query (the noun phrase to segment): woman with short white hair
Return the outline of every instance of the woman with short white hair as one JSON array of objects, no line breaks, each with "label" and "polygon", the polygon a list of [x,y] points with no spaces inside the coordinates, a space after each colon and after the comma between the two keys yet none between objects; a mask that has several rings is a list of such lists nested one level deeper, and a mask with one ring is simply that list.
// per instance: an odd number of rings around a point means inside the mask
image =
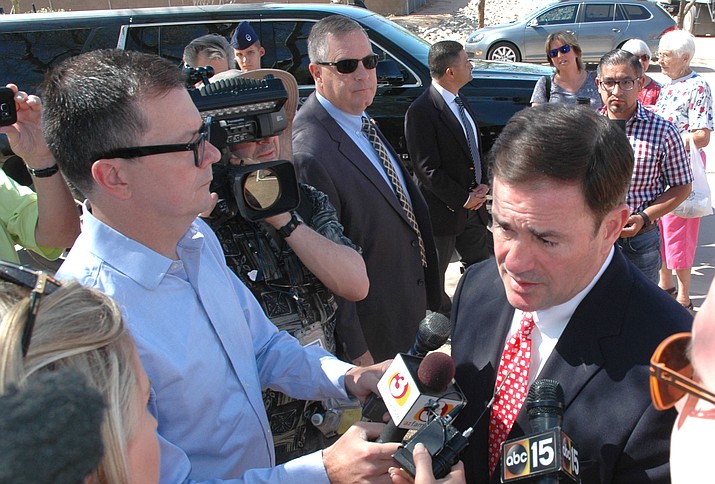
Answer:
[{"label": "woman with short white hair", "polygon": [[643,69],[644,86],[639,93],[638,98],[639,102],[644,106],[651,106],[655,105],[662,87],[657,81],[647,75],[648,70],[652,56],[652,52],[644,41],[639,39],[631,39],[620,48],[638,57]]},{"label": "woman with short white hair", "polygon": [[[704,78],[690,68],[690,63],[694,56],[695,44],[691,34],[680,29],[666,33],[661,39],[659,45],[659,62],[662,71],[669,79],[669,83],[664,85],[654,109],[656,113],[673,122],[678,129],[688,149],[692,143],[698,149],[701,159],[692,161],[705,163],[703,148],[709,144],[711,132],[714,128],[711,90]],[[669,213],[660,220],[661,231],[663,239],[663,264],[661,268],[659,286],[677,298],[685,308],[693,309],[689,295],[691,272],[697,246],[700,218],[685,219]],[[677,290],[674,284],[672,271],[675,270],[678,285]]]}]

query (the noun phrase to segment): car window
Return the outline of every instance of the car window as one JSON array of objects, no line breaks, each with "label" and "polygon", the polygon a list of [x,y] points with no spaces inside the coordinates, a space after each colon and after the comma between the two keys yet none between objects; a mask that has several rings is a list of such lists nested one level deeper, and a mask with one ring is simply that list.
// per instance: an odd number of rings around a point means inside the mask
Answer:
[{"label": "car window", "polygon": [[623,10],[622,5],[618,4],[617,6],[616,4],[616,16],[615,20],[618,21],[622,21],[627,20],[627,18],[624,11]]},{"label": "car window", "polygon": [[262,67],[279,69],[288,71],[296,78],[298,85],[310,85],[314,83],[308,67],[310,62],[308,57],[307,40],[311,28],[317,22],[300,20],[302,21],[262,21],[259,36],[266,52],[262,60]]},{"label": "car window", "polygon": [[539,25],[550,25],[571,23],[575,22],[578,7],[577,3],[572,5],[568,5],[556,7],[547,11],[540,15],[537,19]]},{"label": "car window", "polygon": [[129,28],[125,46],[125,50],[134,50],[162,56],[179,64],[182,60],[184,47],[192,40],[205,34],[216,33],[229,38],[237,23],[197,23],[193,24],[167,25],[163,26],[142,26]]},{"label": "car window", "polygon": [[627,18],[631,20],[646,20],[651,18],[651,14],[647,9],[640,5],[630,4],[621,4],[621,6],[625,11]]},{"label": "car window", "polygon": [[583,22],[595,22],[612,21],[614,18],[614,4],[585,4],[584,17]]},{"label": "car window", "polygon": [[0,86],[11,82],[16,84],[22,89],[35,94],[35,88],[42,80],[46,71],[51,67],[70,57],[74,56],[86,51],[101,48],[114,48],[120,27],[99,27],[94,29],[88,28],[4,33],[0,34]]}]

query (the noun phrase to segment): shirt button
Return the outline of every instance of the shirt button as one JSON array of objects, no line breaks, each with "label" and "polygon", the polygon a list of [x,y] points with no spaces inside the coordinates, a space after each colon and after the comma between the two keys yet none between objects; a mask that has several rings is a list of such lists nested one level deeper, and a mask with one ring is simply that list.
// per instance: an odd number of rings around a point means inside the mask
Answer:
[{"label": "shirt button", "polygon": [[414,240],[411,243],[412,247],[417,247],[418,245],[418,241]]},{"label": "shirt button", "polygon": [[418,279],[417,283],[419,287],[420,286],[424,286],[425,285],[425,281],[422,279]]}]

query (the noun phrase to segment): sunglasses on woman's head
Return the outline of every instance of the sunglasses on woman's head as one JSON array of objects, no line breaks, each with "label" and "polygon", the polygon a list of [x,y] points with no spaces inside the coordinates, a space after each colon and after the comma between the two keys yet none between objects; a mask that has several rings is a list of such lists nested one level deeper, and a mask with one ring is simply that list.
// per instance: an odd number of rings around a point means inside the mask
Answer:
[{"label": "sunglasses on woman's head", "polygon": [[372,54],[360,59],[345,59],[334,62],[317,62],[317,65],[332,66],[336,67],[337,71],[342,74],[349,74],[354,72],[361,61],[365,69],[371,70],[376,68],[379,58],[378,54]]},{"label": "sunglasses on woman's head", "polygon": [[691,333],[678,333],[666,338],[657,348],[651,358],[650,367],[650,386],[653,403],[656,409],[665,410],[674,406],[680,399],[689,394],[709,402],[715,404],[715,395],[693,380],[693,370],[688,353],[691,340]]},{"label": "sunglasses on woman's head", "polygon": [[0,280],[12,283],[32,290],[30,294],[30,305],[22,336],[22,357],[26,356],[29,348],[32,334],[41,296],[45,294],[51,294],[61,287],[61,283],[52,277],[41,271],[35,271],[27,267],[4,261],[0,261]]},{"label": "sunglasses on woman's head", "polygon": [[551,49],[549,52],[549,57],[553,58],[557,57],[559,52],[565,54],[571,51],[571,46],[568,44],[567,44],[555,49]]}]

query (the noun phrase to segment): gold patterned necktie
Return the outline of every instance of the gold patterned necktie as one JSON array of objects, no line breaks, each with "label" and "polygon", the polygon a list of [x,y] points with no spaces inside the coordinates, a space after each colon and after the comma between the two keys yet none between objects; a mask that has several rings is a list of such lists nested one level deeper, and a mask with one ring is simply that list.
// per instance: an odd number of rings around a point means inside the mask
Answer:
[{"label": "gold patterned necktie", "polygon": [[[495,388],[500,389],[494,402],[491,413],[489,425],[489,460],[490,476],[492,475],[499,461],[501,444],[506,440],[526,397],[532,348],[531,334],[535,324],[532,313],[524,312],[519,329],[507,342],[503,351],[497,375]],[[502,386],[508,375],[509,380]]]},{"label": "gold patterned necktie", "polygon": [[412,228],[417,235],[420,251],[421,262],[423,267],[427,266],[423,239],[411,205],[405,194],[404,190],[382,141],[379,137],[376,130],[367,117],[362,116],[362,130],[365,134],[377,153],[380,159],[384,169],[393,187],[398,200],[403,209]]}]

